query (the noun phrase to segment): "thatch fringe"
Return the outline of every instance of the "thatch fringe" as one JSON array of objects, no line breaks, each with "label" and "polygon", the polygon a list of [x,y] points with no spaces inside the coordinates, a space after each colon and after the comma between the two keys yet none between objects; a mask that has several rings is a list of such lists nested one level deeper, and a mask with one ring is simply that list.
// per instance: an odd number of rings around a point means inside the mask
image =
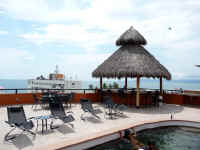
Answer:
[{"label": "thatch fringe", "polygon": [[156,78],[163,77],[169,80],[171,79],[171,75],[166,68],[157,61],[143,46],[135,45],[128,45],[120,47],[112,56],[111,56],[102,63],[98,68],[93,71],[92,76],[95,77],[117,78],[128,77],[133,78],[138,76],[143,77],[151,77]]}]

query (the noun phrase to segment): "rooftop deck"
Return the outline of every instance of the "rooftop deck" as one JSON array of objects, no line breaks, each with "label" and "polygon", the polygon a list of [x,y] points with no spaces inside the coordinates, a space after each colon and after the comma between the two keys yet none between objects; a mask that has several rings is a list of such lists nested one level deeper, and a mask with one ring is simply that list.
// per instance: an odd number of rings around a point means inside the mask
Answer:
[{"label": "rooftop deck", "polygon": [[[41,125],[36,132],[36,120],[33,120],[35,124],[33,131],[37,133],[35,137],[31,135],[27,134],[23,134],[19,136],[10,142],[5,142],[4,139],[5,134],[11,129],[4,121],[8,120],[7,119],[7,112],[5,107],[1,107],[0,110],[1,117],[0,118],[0,147],[5,150],[9,149],[10,150],[21,149],[25,150],[30,149],[55,149],[52,147],[61,147],[81,142],[92,138],[96,138],[114,132],[118,131],[124,128],[133,126],[147,122],[150,122],[162,120],[170,120],[170,112],[175,112],[174,119],[196,121],[200,122],[200,118],[199,116],[200,112],[199,108],[180,106],[181,105],[165,104],[159,108],[154,107],[135,109],[137,108],[129,108],[124,111],[124,116],[113,120],[107,119],[104,116],[104,106],[97,104],[94,105],[101,110],[99,115],[102,119],[100,121],[94,118],[89,115],[88,116],[86,121],[82,121],[80,118],[82,111],[79,104],[73,104],[71,109],[74,113],[75,121],[73,122],[74,128],[57,120],[54,121],[55,125],[59,125],[59,128],[52,130],[49,129],[42,134],[41,131]],[[24,105],[24,108],[27,118],[32,117],[43,115],[47,115],[51,112],[47,109],[41,109],[39,105],[34,111],[31,105]],[[16,130],[15,135],[22,131]],[[68,111],[67,107],[65,111]]]}]

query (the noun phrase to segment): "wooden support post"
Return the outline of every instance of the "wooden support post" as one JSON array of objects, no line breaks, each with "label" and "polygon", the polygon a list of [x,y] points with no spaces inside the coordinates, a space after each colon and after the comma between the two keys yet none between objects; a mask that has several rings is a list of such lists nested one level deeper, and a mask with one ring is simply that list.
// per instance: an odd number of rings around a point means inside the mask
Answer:
[{"label": "wooden support post", "polygon": [[100,77],[100,89],[102,89],[102,77]]},{"label": "wooden support post", "polygon": [[127,89],[127,77],[125,77],[125,84],[124,88]]},{"label": "wooden support post", "polygon": [[162,81],[162,77],[160,77],[160,95],[163,95],[163,90]]},{"label": "wooden support post", "polygon": [[137,86],[136,93],[137,91],[136,96],[136,107],[139,108],[140,106],[140,102],[139,98],[140,88],[139,90],[140,86],[140,78],[141,77],[137,76]]}]

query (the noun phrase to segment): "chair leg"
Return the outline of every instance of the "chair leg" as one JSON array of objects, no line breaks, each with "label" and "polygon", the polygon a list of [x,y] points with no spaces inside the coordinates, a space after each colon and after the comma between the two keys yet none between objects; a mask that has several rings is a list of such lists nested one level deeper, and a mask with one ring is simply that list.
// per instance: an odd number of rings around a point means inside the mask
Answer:
[{"label": "chair leg", "polygon": [[72,103],[70,101],[69,103],[69,107],[71,108],[72,107]]},{"label": "chair leg", "polygon": [[52,130],[60,127],[56,126],[53,126],[53,119],[50,124],[50,129]]},{"label": "chair leg", "polygon": [[29,130],[24,130],[27,132],[33,135],[35,135],[37,134]]},{"label": "chair leg", "polygon": [[73,128],[74,128],[74,124],[70,123],[67,123]]},{"label": "chair leg", "polygon": [[90,113],[88,112],[83,112],[85,113],[81,114],[81,120],[85,121],[86,119],[86,117],[84,116],[86,113]]},{"label": "chair leg", "polygon": [[83,115],[85,114],[81,114],[81,118],[80,116],[81,120],[85,121],[85,119]]},{"label": "chair leg", "polygon": [[37,120],[37,124],[36,131],[38,131],[38,118]]},{"label": "chair leg", "polygon": [[17,137],[15,136],[10,136],[10,133],[16,129],[16,127],[15,127],[12,129],[5,135],[4,140],[7,141],[11,140]]},{"label": "chair leg", "polygon": [[53,129],[53,121],[51,121],[50,125],[50,129]]}]

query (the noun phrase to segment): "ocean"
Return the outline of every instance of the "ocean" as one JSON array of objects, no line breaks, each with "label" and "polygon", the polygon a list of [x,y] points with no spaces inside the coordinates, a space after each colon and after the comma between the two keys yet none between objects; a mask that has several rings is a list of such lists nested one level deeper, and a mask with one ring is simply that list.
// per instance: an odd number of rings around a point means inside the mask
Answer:
[{"label": "ocean", "polygon": [[[163,89],[169,90],[173,90],[181,88],[185,90],[185,89],[190,90],[200,90],[200,80],[173,80],[167,81],[169,80],[163,80]],[[157,89],[161,88],[160,87],[160,80],[146,79],[141,79],[140,82],[140,88]],[[94,87],[99,87],[99,81],[83,81],[83,88],[88,88],[91,83]],[[117,82],[118,83],[120,88],[123,88],[124,84],[124,80],[117,80],[109,81],[111,80],[106,80],[102,82],[108,84],[113,84],[113,82]],[[133,80],[129,79],[128,82],[128,88],[136,88],[136,80],[132,79]]]},{"label": "ocean", "polygon": [[[166,81],[168,80],[163,80],[163,89],[170,90],[172,90],[180,88],[190,90],[200,90],[200,80],[174,80]],[[23,88],[27,88],[27,80],[4,79],[0,79],[0,86],[4,88],[5,89],[10,89]],[[140,87],[142,88],[155,89],[159,89],[159,80],[147,79],[141,79],[140,82]],[[93,80],[91,81],[82,81],[82,88],[84,89],[88,89],[90,84],[92,84],[94,88],[97,87],[99,87],[99,80]],[[107,79],[103,80],[103,83],[109,84],[113,84],[113,82],[117,82],[120,88],[122,88],[124,85],[124,80],[110,80]],[[128,79],[128,88],[135,88],[136,86],[136,80],[134,79]]]}]

